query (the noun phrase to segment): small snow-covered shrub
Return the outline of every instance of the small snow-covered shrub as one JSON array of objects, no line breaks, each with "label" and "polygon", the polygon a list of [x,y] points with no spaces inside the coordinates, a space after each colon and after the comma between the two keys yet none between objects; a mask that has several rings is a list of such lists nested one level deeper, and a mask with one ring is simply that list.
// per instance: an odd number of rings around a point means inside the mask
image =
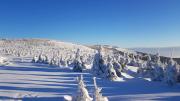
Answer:
[{"label": "small snow-covered shrub", "polygon": [[114,61],[113,64],[113,66],[115,70],[118,77],[121,77],[122,67],[120,63],[116,61]]},{"label": "small snow-covered shrub", "polygon": [[153,63],[150,56],[148,54],[147,59],[147,61],[145,63],[139,64],[139,67],[137,72],[142,75],[142,76],[151,78],[153,74],[154,70],[153,72]]},{"label": "small snow-covered shrub", "polygon": [[87,89],[86,90],[86,85],[85,85],[83,80],[83,76],[82,75],[79,77],[77,77],[78,84],[78,88],[77,93],[73,94],[72,96],[66,95],[64,96],[64,100],[67,101],[108,101],[108,98],[104,96],[102,96],[101,92],[102,88],[100,88],[97,86],[96,79],[97,78],[93,77],[94,87],[92,97],[90,97],[90,96]]},{"label": "small snow-covered shrub", "polygon": [[155,60],[155,64],[153,66],[153,73],[152,77],[151,77],[153,81],[162,81],[164,77],[164,72],[162,64],[160,60],[160,58],[158,55],[156,62]]},{"label": "small snow-covered shrub", "polygon": [[43,57],[41,53],[38,57],[38,61],[36,62],[40,63],[43,63]]},{"label": "small snow-covered shrub", "polygon": [[177,77],[176,79],[177,75],[177,64],[172,60],[174,59],[170,59],[167,66],[166,65],[165,72],[165,80],[168,85],[172,86],[176,84]]},{"label": "small snow-covered shrub", "polygon": [[108,101],[108,98],[103,96],[102,97],[101,90],[103,89],[98,87],[96,82],[96,78],[94,76],[93,80],[94,82],[94,86],[93,97],[93,101]]},{"label": "small snow-covered shrub", "polygon": [[110,61],[107,65],[107,66],[106,70],[107,68],[106,73],[106,77],[110,80],[114,81],[118,79],[118,77],[114,68],[111,62]]},{"label": "small snow-covered shrub", "polygon": [[49,62],[48,56],[45,56],[45,59],[43,61],[44,64],[48,64]]},{"label": "small snow-covered shrub", "polygon": [[3,57],[0,57],[0,65],[8,65],[9,63],[7,59],[8,58]]},{"label": "small snow-covered shrub", "polygon": [[33,56],[32,63],[37,63],[38,61],[38,57],[36,55],[34,58]]},{"label": "small snow-covered shrub", "polygon": [[79,77],[77,77],[78,84],[78,88],[77,93],[73,94],[71,98],[71,96],[64,96],[64,100],[67,101],[91,101],[94,99],[90,97],[87,88],[86,90],[86,85],[85,85],[83,80],[83,76],[82,75]]},{"label": "small snow-covered shrub", "polygon": [[49,65],[52,66],[57,66],[57,60],[56,62],[55,58],[52,58],[50,61]]},{"label": "small snow-covered shrub", "polygon": [[0,57],[0,63],[4,63],[6,60],[6,58],[2,57]]},{"label": "small snow-covered shrub", "polygon": [[129,64],[127,65],[133,66],[137,66],[137,62],[133,54],[132,57],[132,58]]},{"label": "small snow-covered shrub", "polygon": [[74,64],[73,71],[76,72],[82,72],[84,67],[83,66],[83,65],[81,61],[79,51],[80,53],[80,49],[78,49],[76,55],[76,59],[74,60]]}]

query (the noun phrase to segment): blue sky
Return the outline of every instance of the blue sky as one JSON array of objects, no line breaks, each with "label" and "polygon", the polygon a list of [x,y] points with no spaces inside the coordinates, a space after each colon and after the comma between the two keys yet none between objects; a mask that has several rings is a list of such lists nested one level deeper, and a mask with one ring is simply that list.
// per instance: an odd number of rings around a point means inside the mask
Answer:
[{"label": "blue sky", "polygon": [[44,38],[53,39],[84,44],[103,44],[116,45],[122,47],[158,47],[175,46],[179,46],[180,40],[180,0],[0,0],[0,38]]}]

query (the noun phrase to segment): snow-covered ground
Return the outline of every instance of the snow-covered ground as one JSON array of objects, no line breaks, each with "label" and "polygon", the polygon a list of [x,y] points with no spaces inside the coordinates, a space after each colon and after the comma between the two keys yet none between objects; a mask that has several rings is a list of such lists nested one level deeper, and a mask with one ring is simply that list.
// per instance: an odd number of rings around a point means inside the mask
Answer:
[{"label": "snow-covered ground", "polygon": [[[72,72],[71,68],[50,67],[47,65],[31,63],[31,59],[27,57],[23,59],[15,57],[8,57],[11,63],[6,66],[0,66],[0,100],[4,100],[8,101],[12,100],[35,101],[63,101],[63,95],[71,95],[77,91],[77,86],[76,77],[83,73],[85,83],[90,93],[92,93],[93,85],[93,81],[92,77],[93,77],[90,73],[86,72],[82,73],[78,73]],[[151,82],[145,79],[136,76],[135,72],[137,71],[137,67],[129,67],[123,75],[123,81],[115,82],[103,79],[97,78],[97,85],[103,88],[102,93],[103,95],[108,97],[110,101],[140,101],[155,100],[159,100],[180,101],[180,86],[179,84],[175,86],[171,87],[167,86],[164,82]]]}]

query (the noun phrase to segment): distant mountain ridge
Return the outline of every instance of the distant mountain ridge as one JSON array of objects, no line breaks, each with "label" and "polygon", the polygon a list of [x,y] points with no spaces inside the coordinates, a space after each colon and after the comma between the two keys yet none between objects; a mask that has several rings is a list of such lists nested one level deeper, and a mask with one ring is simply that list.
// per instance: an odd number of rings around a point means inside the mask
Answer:
[{"label": "distant mountain ridge", "polygon": [[157,54],[158,53],[162,56],[176,58],[180,58],[180,46],[178,47],[167,47],[153,48],[130,48],[130,50],[134,50],[134,51],[146,53],[153,54]]}]

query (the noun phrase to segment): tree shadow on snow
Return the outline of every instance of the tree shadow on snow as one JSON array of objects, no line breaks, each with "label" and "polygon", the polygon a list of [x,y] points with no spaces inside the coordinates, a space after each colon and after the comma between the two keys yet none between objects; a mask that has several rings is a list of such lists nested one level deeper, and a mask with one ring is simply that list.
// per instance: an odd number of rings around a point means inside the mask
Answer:
[{"label": "tree shadow on snow", "polygon": [[61,71],[57,69],[59,68],[54,68],[40,67],[22,67],[8,66],[0,66],[0,69],[7,70],[20,71],[31,71],[38,72],[36,71],[45,72],[58,72]]},{"label": "tree shadow on snow", "polygon": [[[152,82],[145,80],[142,78],[135,78],[127,81],[119,82],[114,82],[106,80],[97,80],[97,84],[104,89],[102,90],[104,91],[102,91],[104,95],[108,96],[125,95],[142,94],[149,94],[166,93],[172,92],[176,93],[180,93],[180,87],[178,86],[170,87],[165,84],[166,83],[160,82]],[[135,81],[137,80],[138,82]]]}]

